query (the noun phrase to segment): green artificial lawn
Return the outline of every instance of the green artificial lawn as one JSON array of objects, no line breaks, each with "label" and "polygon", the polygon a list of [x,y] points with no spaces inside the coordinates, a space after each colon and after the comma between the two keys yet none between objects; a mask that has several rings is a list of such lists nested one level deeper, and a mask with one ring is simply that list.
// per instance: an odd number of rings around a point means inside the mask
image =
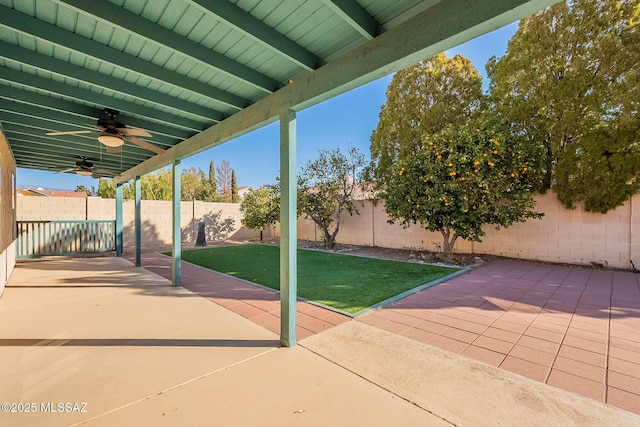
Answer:
[{"label": "green artificial lawn", "polygon": [[[337,254],[311,250],[297,250],[298,268],[298,296],[351,313],[356,313],[372,305],[414,288],[451,274],[459,269],[455,268]],[[182,260],[274,289],[279,291],[279,248],[274,246],[251,244],[182,251]]]}]

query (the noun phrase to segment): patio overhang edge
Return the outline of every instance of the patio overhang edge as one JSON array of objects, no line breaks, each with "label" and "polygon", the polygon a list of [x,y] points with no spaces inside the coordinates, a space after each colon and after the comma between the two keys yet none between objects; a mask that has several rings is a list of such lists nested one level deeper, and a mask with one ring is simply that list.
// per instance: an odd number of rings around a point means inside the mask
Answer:
[{"label": "patio overhang edge", "polygon": [[356,48],[344,56],[323,66],[217,124],[189,138],[166,151],[147,160],[115,177],[116,185],[125,182],[230,140],[277,120],[282,111],[288,109],[299,111],[413,64],[438,53],[508,24],[558,2],[557,0],[489,0],[482,2],[463,0],[452,0],[429,8],[405,22]]}]

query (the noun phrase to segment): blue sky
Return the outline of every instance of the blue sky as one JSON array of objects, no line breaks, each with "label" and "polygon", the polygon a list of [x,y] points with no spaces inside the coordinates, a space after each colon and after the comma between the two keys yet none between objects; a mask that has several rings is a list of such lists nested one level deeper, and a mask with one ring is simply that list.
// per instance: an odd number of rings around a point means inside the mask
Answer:
[{"label": "blue sky", "polygon": [[[352,147],[356,147],[364,153],[369,154],[370,136],[377,124],[380,108],[386,101],[386,90],[393,76],[389,75],[302,111],[297,114],[297,157],[298,167],[317,157],[319,150]],[[217,166],[226,159],[236,172],[239,186],[251,186],[256,188],[263,184],[273,183],[279,171],[279,128],[276,122],[231,141],[181,161],[183,168],[195,167],[207,172],[211,159]],[[517,22],[502,28],[447,51],[449,57],[459,53],[469,58],[485,80],[485,90],[487,85],[485,69],[486,62],[493,55],[500,57],[505,53],[508,42],[517,29]],[[73,190],[79,185],[84,185],[88,188],[97,187],[97,179],[67,173],[61,174],[19,168],[17,172],[17,185],[21,187],[31,185],[50,189]]]}]

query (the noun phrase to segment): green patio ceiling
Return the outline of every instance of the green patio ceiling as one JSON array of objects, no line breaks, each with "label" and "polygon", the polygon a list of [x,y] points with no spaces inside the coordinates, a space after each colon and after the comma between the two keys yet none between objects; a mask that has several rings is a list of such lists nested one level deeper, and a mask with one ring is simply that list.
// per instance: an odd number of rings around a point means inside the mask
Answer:
[{"label": "green patio ceiling", "polygon": [[[261,0],[0,0],[0,123],[19,167],[55,171],[73,168],[78,156],[92,157],[103,175],[117,175],[116,182],[126,181],[232,138],[278,118],[283,109],[299,110],[404,67],[553,4],[555,0]],[[147,130],[153,137],[141,137],[147,148],[126,141],[121,153],[109,153],[97,140],[98,133],[46,135],[53,132],[94,130],[98,119],[106,119],[105,108],[120,111],[115,119],[129,127]]]}]

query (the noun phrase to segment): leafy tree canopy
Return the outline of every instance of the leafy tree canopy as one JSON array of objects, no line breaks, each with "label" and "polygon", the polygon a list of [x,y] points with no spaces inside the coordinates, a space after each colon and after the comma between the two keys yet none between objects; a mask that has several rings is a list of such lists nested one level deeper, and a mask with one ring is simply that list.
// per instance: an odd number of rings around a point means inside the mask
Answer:
[{"label": "leafy tree canopy", "polygon": [[379,122],[371,137],[371,153],[372,163],[369,173],[383,184],[388,176],[392,165],[398,160],[413,155],[422,144],[424,135],[432,135],[448,125],[461,125],[479,109],[482,98],[482,79],[475,68],[468,59],[461,55],[457,55],[452,58],[448,58],[443,52],[422,62],[398,72],[394,76],[387,91],[387,100],[379,115]]},{"label": "leafy tree canopy", "polygon": [[251,191],[246,194],[240,204],[240,210],[243,214],[242,221],[242,225],[248,229],[261,230],[268,226],[273,226],[279,221],[280,209],[279,205],[280,203],[279,189],[274,185],[267,185]]},{"label": "leafy tree canopy", "polygon": [[447,125],[443,130],[422,138],[422,144],[413,156],[401,159],[394,164],[388,184],[381,195],[391,223],[398,221],[403,225],[418,224],[426,230],[440,232],[443,236],[445,258],[449,258],[457,237],[478,242],[484,234],[483,225],[490,224],[499,228],[542,216],[533,210],[535,203],[531,194],[539,180],[539,161],[541,154],[539,145],[505,131],[506,126],[483,119],[476,119],[460,125]]},{"label": "leafy tree canopy", "polygon": [[[217,186],[214,170],[213,162],[211,162],[209,169],[209,177],[207,177],[203,171],[192,167],[181,171],[181,195],[183,201],[190,201],[195,200],[211,202],[224,201],[231,201],[231,193],[225,198],[217,194],[216,188]],[[152,173],[146,174],[140,177],[141,193],[141,198],[145,200],[171,200],[172,194],[172,173],[171,169],[163,168]],[[105,198],[115,198],[115,185],[111,179],[100,178],[96,195]],[[123,185],[123,197],[131,200],[134,196],[134,182]],[[230,167],[228,162],[223,161],[224,167]]]},{"label": "leafy tree canopy", "polygon": [[345,155],[340,149],[330,150],[321,150],[317,159],[308,162],[300,171],[298,177],[298,210],[316,223],[322,231],[326,249],[332,248],[340,228],[341,214],[345,211],[351,214],[358,213],[354,203],[354,199],[358,185],[362,184],[365,164],[365,156],[354,147]]},{"label": "leafy tree canopy", "polygon": [[544,189],[552,188],[567,207],[572,208],[578,202],[584,202],[587,211],[604,212],[621,204],[639,189],[640,183],[640,170],[637,166],[640,156],[638,133],[640,126],[640,31],[637,24],[640,17],[640,4],[635,0],[568,0],[521,21],[504,57],[492,60],[486,65],[491,82],[491,95],[495,109],[510,122],[515,131],[542,145],[546,153]]}]

